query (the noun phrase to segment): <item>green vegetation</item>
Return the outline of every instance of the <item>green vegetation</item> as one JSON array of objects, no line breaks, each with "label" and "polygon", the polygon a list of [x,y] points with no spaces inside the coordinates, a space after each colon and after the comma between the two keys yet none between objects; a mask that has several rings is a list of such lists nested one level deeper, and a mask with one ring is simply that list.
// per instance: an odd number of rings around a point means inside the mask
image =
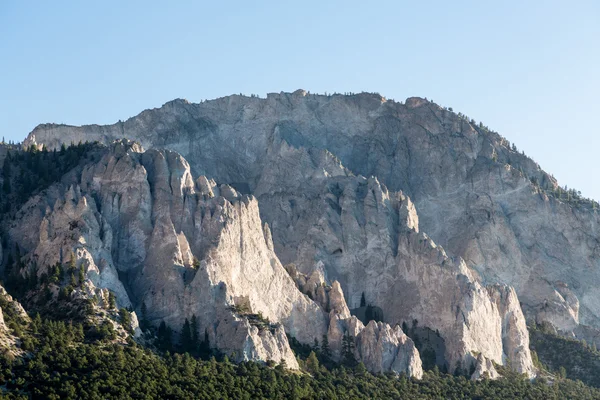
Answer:
[{"label": "green vegetation", "polygon": [[[311,347],[289,338],[301,367],[300,371],[285,370],[285,364],[245,362],[237,365],[229,362],[227,357],[209,351],[201,352],[202,344],[208,345],[208,337],[199,343],[198,322],[194,316],[183,324],[179,345],[172,346],[171,329],[163,323],[157,330],[165,348],[159,353],[140,347],[130,339],[127,344],[115,343],[116,336],[111,322],[105,321],[97,327],[74,322],[43,320],[38,314],[29,321],[21,316],[6,296],[0,296],[0,306],[4,311],[5,320],[12,333],[20,337],[23,357],[6,351],[0,354],[0,399],[240,399],[263,398],[318,399],[379,399],[402,398],[437,399],[511,399],[518,398],[541,399],[600,399],[600,390],[586,386],[582,383],[559,377],[550,385],[542,378],[531,382],[523,376],[504,368],[498,368],[505,378],[494,381],[488,380],[473,382],[464,377],[442,374],[435,367],[420,380],[390,374],[376,375],[367,372],[364,365],[348,358],[353,344],[348,338],[344,338],[344,362],[340,366],[331,361],[329,346],[325,339]],[[547,333],[537,339],[538,330],[534,330],[534,341],[542,359],[555,342],[544,343]],[[582,343],[567,341],[565,351],[577,350]],[[122,324],[126,325],[130,314],[122,308],[119,312]],[[573,373],[570,365],[566,365],[566,375]]]},{"label": "green vegetation", "polygon": [[585,342],[560,336],[554,333],[545,326],[539,326],[535,327],[530,327],[530,334],[531,348],[536,351],[536,356],[541,364],[542,364],[550,371],[562,377],[579,380],[590,386],[600,387],[600,352],[593,346],[589,346]]},{"label": "green vegetation", "polygon": [[329,370],[322,366],[314,354],[310,354],[305,363],[305,372],[289,371],[280,366],[271,367],[251,362],[234,365],[224,357],[219,361],[213,357],[209,360],[198,360],[187,354],[166,354],[162,357],[133,344],[123,345],[95,339],[82,334],[81,325],[69,325],[61,322],[43,321],[37,329],[38,334],[32,334],[35,339],[35,350],[26,358],[0,357],[0,383],[7,389],[0,398],[11,399],[248,399],[254,398],[326,399],[388,399],[392,398],[455,399],[487,398],[502,399],[526,398],[535,399],[587,399],[600,398],[600,391],[585,386],[580,382],[559,379],[551,386],[541,381],[534,383],[515,375],[495,381],[472,382],[465,378],[440,374],[436,371],[426,373],[421,381],[390,375],[373,375],[365,371],[361,363],[354,370],[342,367]]},{"label": "green vegetation", "polygon": [[63,146],[60,151],[48,151],[45,147],[39,151],[33,146],[26,150],[9,150],[2,166],[2,189],[0,193],[0,210],[4,212],[15,211],[34,194],[45,189],[51,184],[61,179],[63,175],[85,160],[93,159],[94,155],[91,150],[99,146],[94,143],[82,143],[67,147]]},{"label": "green vegetation", "polygon": [[261,330],[270,330],[273,334],[280,325],[279,323],[271,323],[268,318],[264,317],[261,312],[257,313],[252,313],[249,308],[245,305],[234,305],[230,307],[230,310],[236,314],[241,317],[245,317],[251,325],[255,326]]}]

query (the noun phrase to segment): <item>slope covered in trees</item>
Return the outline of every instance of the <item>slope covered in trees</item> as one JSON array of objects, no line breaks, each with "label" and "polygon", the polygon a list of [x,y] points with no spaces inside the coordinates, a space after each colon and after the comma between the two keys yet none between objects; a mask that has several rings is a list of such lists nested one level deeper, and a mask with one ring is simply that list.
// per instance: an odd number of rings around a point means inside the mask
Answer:
[{"label": "slope covered in trees", "polygon": [[[8,353],[0,355],[0,384],[3,389],[0,398],[11,399],[237,399],[264,398],[315,399],[379,399],[402,398],[437,399],[509,399],[520,398],[543,399],[600,399],[600,390],[566,379],[558,379],[550,386],[543,378],[532,382],[521,376],[504,369],[505,377],[498,380],[469,381],[463,376],[441,375],[436,368],[425,374],[421,381],[390,375],[373,375],[367,372],[362,364],[349,368],[329,363],[329,369],[321,363],[313,349],[301,363],[302,371],[287,371],[284,365],[249,363],[233,364],[225,357],[195,358],[187,354],[159,353],[140,347],[132,341],[125,345],[114,343],[110,337],[97,337],[84,330],[83,325],[61,321],[43,320],[38,315],[28,323],[8,314],[7,319],[10,325],[18,326],[26,356],[16,358]],[[316,349],[321,359],[324,353]],[[307,348],[299,354],[307,354]]]},{"label": "slope covered in trees", "polygon": [[596,387],[600,387],[600,354],[595,345],[588,345],[585,341],[581,341],[560,336],[547,327],[543,326],[529,328],[530,334],[531,346],[536,352],[540,362],[550,370],[560,376],[582,381],[587,385]]},{"label": "slope covered in trees", "polygon": [[30,196],[45,189],[51,184],[61,179],[64,174],[81,163],[93,159],[92,150],[100,148],[96,143],[80,143],[76,145],[67,146],[63,145],[60,150],[48,151],[45,147],[38,151],[34,145],[25,151],[15,149],[11,147],[7,147],[5,156],[2,165],[2,189],[0,193],[0,210],[7,212],[18,209],[19,206],[28,200]]}]

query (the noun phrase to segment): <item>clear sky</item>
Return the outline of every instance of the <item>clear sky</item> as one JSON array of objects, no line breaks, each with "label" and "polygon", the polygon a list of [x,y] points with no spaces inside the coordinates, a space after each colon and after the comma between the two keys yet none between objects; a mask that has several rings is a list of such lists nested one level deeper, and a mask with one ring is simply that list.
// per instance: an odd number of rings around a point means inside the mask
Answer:
[{"label": "clear sky", "polygon": [[599,158],[600,143],[600,1],[378,1],[153,1],[50,1],[0,0],[0,136],[20,142],[38,123],[51,122],[73,124],[112,123],[179,97],[195,102],[235,93],[260,94],[303,88],[312,92],[347,92],[374,91],[399,101],[411,96],[424,96],[480,121],[515,143],[562,183],[583,191],[583,195],[600,200]]}]

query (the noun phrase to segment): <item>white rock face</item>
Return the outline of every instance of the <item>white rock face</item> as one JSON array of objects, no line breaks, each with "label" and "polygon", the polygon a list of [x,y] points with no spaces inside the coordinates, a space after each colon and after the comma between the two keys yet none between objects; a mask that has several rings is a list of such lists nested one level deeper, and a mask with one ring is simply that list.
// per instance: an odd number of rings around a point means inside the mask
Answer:
[{"label": "white rock face", "polygon": [[[469,366],[476,363],[475,354],[479,353],[501,365],[506,361],[505,351],[512,352],[514,348],[527,349],[529,344],[525,321],[522,313],[513,312],[514,307],[503,302],[515,301],[509,295],[494,300],[474,272],[460,259],[452,259],[424,233],[419,232],[419,217],[411,200],[402,193],[391,192],[375,178],[354,177],[327,153],[292,148],[283,141],[279,147],[271,149],[270,164],[274,167],[258,183],[256,191],[264,218],[269,222],[278,254],[287,262],[292,261],[298,270],[311,276],[323,267],[326,280],[340,282],[351,308],[358,307],[363,293],[367,302],[382,309],[385,321],[392,325],[417,321],[419,325],[438,331],[444,340],[446,365],[451,371],[459,364]],[[330,318],[330,342],[333,350],[345,330],[341,320],[347,316]],[[532,377],[534,372],[530,354],[526,349],[513,366]],[[503,321],[509,314],[514,316],[519,328],[511,329]],[[266,192],[265,180],[280,188],[276,193]],[[508,340],[506,350],[503,337],[514,337],[514,343]]]},{"label": "white rock face", "polygon": [[4,318],[4,312],[6,311],[6,307],[10,307],[12,313],[18,316],[25,321],[30,321],[29,317],[19,302],[13,299],[6,291],[3,286],[0,286],[0,295],[3,299],[5,304],[5,310],[0,308],[0,348],[3,352],[7,352],[13,355],[21,355],[23,352],[17,345],[21,340],[15,336],[12,331],[7,325]]},{"label": "white rock face", "polygon": [[[0,286],[0,296],[2,296],[8,304],[8,306],[13,310],[11,311],[17,315],[25,321],[29,321],[30,320],[29,316],[22,306],[18,301],[14,300],[12,296],[7,293],[3,286]],[[4,323],[4,319],[3,315],[0,309],[1,319],[2,323]]]},{"label": "white rock face", "polygon": [[[383,309],[386,323],[413,322],[438,330],[446,345],[445,356],[449,363],[474,362],[479,352],[488,360],[500,363],[508,356],[514,369],[532,372],[529,354],[515,349],[527,348],[517,302],[509,295],[496,295],[485,284],[498,283],[514,286],[526,314],[539,322],[550,321],[562,331],[583,332],[582,324],[600,327],[600,259],[597,249],[597,214],[583,207],[574,207],[541,194],[528,178],[534,179],[545,188],[554,188],[557,182],[530,160],[511,149],[503,138],[473,125],[427,100],[411,98],[404,105],[386,100],[377,95],[319,96],[297,93],[270,94],[266,99],[232,96],[196,105],[177,100],[116,125],[77,127],[41,125],[32,132],[25,144],[44,143],[50,148],[73,141],[98,140],[105,143],[125,136],[139,141],[146,147],[175,149],[190,160],[190,167],[168,167],[208,177],[190,183],[186,173],[176,173],[175,187],[190,188],[208,199],[236,199],[249,192],[258,199],[261,219],[269,225],[265,248],[287,265],[293,263],[310,280],[328,282],[340,281],[351,309],[357,307],[364,291],[367,302]],[[169,246],[179,249],[182,266],[189,262],[189,254],[204,254],[212,245],[185,233],[186,243],[178,232],[190,232],[184,215],[194,215],[185,189],[182,196],[167,200],[169,219],[144,200],[147,210],[134,209],[153,217],[132,218],[118,234],[114,268],[130,271],[136,283],[142,268],[159,273],[143,263],[151,246],[141,245],[150,228],[164,227],[153,236],[174,236]],[[154,198],[171,191],[171,182],[158,161],[148,162],[149,180],[161,177],[153,186],[164,190],[141,192],[130,198]],[[119,204],[129,204],[125,188],[118,198],[103,200],[102,211],[114,209],[113,215],[127,214]],[[328,295],[316,285],[311,295],[321,306]],[[222,191],[212,180],[229,183]],[[337,324],[329,324],[328,333],[338,330]],[[441,243],[455,259],[434,243]],[[515,351],[524,357],[516,362]]]},{"label": "white rock face", "polygon": [[[387,324],[370,328],[359,336],[364,327],[355,317],[351,317],[339,282],[326,286],[321,263],[308,277],[286,272],[275,254],[269,226],[261,222],[257,200],[251,196],[241,195],[229,185],[220,185],[203,177],[194,180],[185,160],[173,152],[152,150],[144,152],[130,143],[118,142],[99,162],[87,165],[71,183],[52,187],[50,196],[43,194],[33,199],[21,215],[23,223],[13,225],[11,236],[30,257],[38,261],[40,275],[49,265],[66,260],[60,254],[74,254],[78,265],[84,265],[88,281],[86,294],[106,300],[108,288],[116,294],[119,306],[129,306],[131,295],[138,307],[144,302],[149,320],[157,325],[162,320],[177,330],[186,318],[196,315],[201,329],[207,330],[211,344],[237,360],[284,360],[289,368],[298,368],[297,362],[287,342],[286,331],[305,344],[321,339],[328,331],[327,310],[342,320],[344,332],[350,329],[358,344],[364,343],[364,351],[359,346],[356,355],[372,371],[393,371],[417,377],[422,375],[420,360],[412,342],[398,329],[392,330]],[[268,325],[253,323],[256,313],[272,322]],[[315,303],[295,287],[298,283],[320,303]],[[341,337],[333,338],[333,348],[341,348]]]},{"label": "white rock face", "polygon": [[398,373],[402,373],[420,379],[423,373],[421,360],[418,352],[412,340],[405,335],[397,324],[396,328],[391,328],[389,324],[378,322],[372,320],[368,324],[358,335],[356,339],[356,347],[360,358],[371,372],[377,373],[391,371]]},{"label": "white rock face", "polygon": [[289,369],[298,369],[298,365],[295,357],[289,346],[285,332],[282,326],[271,329],[265,329],[254,326],[245,318],[241,318],[222,309],[219,313],[215,336],[215,346],[225,353],[230,355],[235,362],[255,360],[274,361],[278,363],[283,360]]},{"label": "white rock face", "polygon": [[334,281],[330,290],[328,293],[329,301],[329,309],[338,316],[343,319],[350,318],[351,315],[346,302],[344,296],[340,283],[338,281]]},{"label": "white rock face", "polygon": [[330,310],[329,323],[329,329],[327,335],[329,346],[334,360],[339,361],[343,360],[343,340],[345,333],[352,338],[355,347],[354,356],[357,361],[362,361],[367,369],[374,373],[393,372],[397,374],[404,374],[418,379],[422,378],[423,370],[420,355],[412,340],[402,332],[398,324],[392,329],[388,323],[371,321],[365,326],[356,316],[351,316],[340,284],[335,280],[326,292],[328,306]]},{"label": "white rock face", "polygon": [[[262,194],[284,198],[288,190],[280,190],[281,178],[287,176],[292,190],[294,182],[310,177],[316,171],[303,168],[312,165],[320,155],[314,149],[329,150],[333,155],[326,173],[331,176],[334,164],[340,160],[351,172],[375,177],[393,191],[401,190],[411,197],[419,213],[421,226],[436,242],[477,270],[485,282],[508,284],[514,286],[527,314],[540,322],[549,321],[562,331],[571,331],[580,324],[600,328],[600,256],[598,244],[599,215],[589,207],[572,205],[547,196],[532,185],[532,181],[551,191],[557,189],[557,182],[534,162],[513,149],[505,139],[424,99],[410,98],[403,104],[387,100],[376,94],[319,96],[298,91],[293,93],[273,93],[262,99],[234,95],[197,104],[177,99],[158,109],[148,110],[124,122],[106,126],[39,125],[27,138],[25,145],[45,143],[51,149],[66,143],[91,140],[107,143],[123,137],[139,140],[146,148],[166,148],[177,151],[190,160],[193,172],[227,183],[239,184],[260,199]],[[268,155],[280,150],[280,141],[292,148],[303,148],[309,151],[282,171],[274,168]],[[273,229],[276,251],[284,263],[294,262],[281,229]],[[308,198],[291,206],[304,215]],[[323,171],[317,171],[316,181],[323,176]],[[285,158],[289,153],[282,149],[280,155]],[[563,287],[572,294],[565,297]]]},{"label": "white rock face", "polygon": [[532,364],[531,356],[529,346],[529,337],[527,328],[517,296],[513,288],[502,285],[489,286],[488,289],[492,298],[495,302],[502,317],[502,337],[504,356],[509,358],[511,368],[518,372],[532,377],[535,373],[535,369]]},{"label": "white rock face", "polygon": [[[318,305],[300,293],[272,250],[273,244],[263,230],[256,199],[248,196],[242,196],[229,186],[219,187],[205,179],[200,181],[205,186],[196,187],[186,161],[175,152],[151,150],[142,154],[131,143],[117,143],[98,163],[88,165],[80,174],[77,185],[52,187],[53,196],[39,196],[28,203],[21,216],[23,222],[12,227],[11,238],[43,268],[60,260],[61,254],[69,254],[73,248],[79,263],[84,263],[88,277],[99,290],[107,288],[116,293],[119,306],[128,306],[131,302],[118,275],[126,276],[125,282],[139,307],[143,302],[147,305],[149,319],[156,324],[163,320],[177,331],[185,318],[198,317],[200,328],[208,331],[211,343],[236,355],[239,359],[284,360],[293,369],[298,366],[281,328],[274,329],[274,333],[260,331],[241,316],[233,324],[225,322],[235,320],[230,307],[244,303],[251,313],[260,313],[271,321],[284,324],[287,332],[308,343],[323,336],[327,329],[326,315]],[[242,327],[235,335],[227,330]]]},{"label": "white rock face", "polygon": [[494,366],[492,361],[480,354],[477,360],[475,370],[471,377],[472,380],[489,379],[496,379],[500,376],[496,370]]}]

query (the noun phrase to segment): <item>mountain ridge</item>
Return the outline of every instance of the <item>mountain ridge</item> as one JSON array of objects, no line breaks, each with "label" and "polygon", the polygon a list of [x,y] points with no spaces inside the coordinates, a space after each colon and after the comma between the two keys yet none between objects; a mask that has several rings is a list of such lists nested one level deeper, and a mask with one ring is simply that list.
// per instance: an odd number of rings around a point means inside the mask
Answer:
[{"label": "mountain ridge", "polygon": [[[533,232],[527,232],[527,240],[519,240],[520,229],[513,220],[522,218],[514,201],[515,194],[531,209],[547,208],[550,214],[581,214],[575,218],[597,221],[596,202],[580,199],[575,191],[563,191],[552,176],[542,171],[537,163],[520,153],[498,134],[471,123],[461,116],[421,98],[409,98],[406,104],[386,100],[378,94],[336,95],[315,95],[299,90],[292,93],[271,93],[264,98],[235,95],[195,104],[182,100],[176,100],[114,125],[74,128],[53,126],[50,130],[35,129],[25,142],[26,146],[37,141],[55,149],[62,143],[97,140],[107,143],[124,135],[139,140],[144,147],[163,147],[177,151],[190,160],[192,169],[199,173],[233,185],[242,182],[253,192],[263,172],[266,153],[274,141],[283,140],[291,146],[322,149],[332,152],[350,171],[366,176],[375,175],[391,189],[404,191],[415,201],[426,231],[438,242],[476,267],[485,281],[518,284],[509,278],[516,270],[519,281],[527,278],[528,272],[523,270],[523,263],[529,268],[540,262],[536,259],[523,261],[512,255],[521,253],[532,254],[526,249],[508,252],[513,260],[505,264],[506,274],[488,266],[509,248],[531,246]],[[477,249],[498,234],[509,241],[498,246],[492,262]],[[557,296],[546,292],[543,296],[559,303],[567,315],[575,311]],[[451,214],[456,221],[448,221],[447,207],[456,207],[459,202],[467,212],[462,218],[456,208]],[[567,274],[559,280],[571,287],[580,285]],[[589,313],[583,308],[585,318],[598,321],[599,309]],[[557,257],[549,248],[544,257],[551,261]],[[485,236],[485,243],[475,237],[465,241],[465,228],[468,236]],[[558,293],[553,284],[540,290]],[[545,300],[539,299],[528,303],[540,305]],[[503,231],[494,234],[493,224]],[[581,258],[577,263],[590,264]],[[443,201],[444,196],[457,199]],[[498,219],[504,220],[501,226],[497,226]],[[574,240],[568,238],[561,246]],[[593,226],[583,229],[593,232]],[[440,164],[441,172],[433,167]],[[596,307],[589,303],[590,311]]]},{"label": "mountain ridge", "polygon": [[[268,92],[264,98],[257,95],[230,94],[212,99],[202,100],[196,103],[191,102],[184,98],[177,98],[167,101],[163,105],[156,107],[148,108],[133,116],[128,118],[124,121],[120,120],[114,123],[102,124],[93,123],[78,125],[48,122],[39,124],[24,138],[23,145],[26,147],[36,141],[32,138],[38,130],[61,127],[76,128],[102,127],[119,125],[138,118],[142,114],[156,112],[168,107],[179,105],[185,105],[198,106],[202,104],[206,104],[222,102],[232,98],[244,98],[262,100],[266,100],[270,97],[274,98],[284,95],[289,96],[306,95],[326,98],[342,96],[359,96],[376,99],[386,103],[388,102],[402,105],[406,103],[419,104],[430,103],[454,114],[458,117],[463,118],[477,128],[482,128],[489,133],[497,136],[498,141],[505,142],[510,148],[510,141],[498,133],[482,125],[482,123],[476,124],[474,120],[469,118],[460,112],[455,112],[452,107],[442,106],[425,97],[413,96],[407,97],[405,101],[397,101],[393,99],[388,99],[377,92],[364,92],[345,94],[338,93],[328,94],[311,93],[303,89],[298,89],[293,92]],[[538,165],[538,168],[543,170],[536,161],[526,155],[529,160]]]},{"label": "mountain ridge", "polygon": [[[189,205],[186,195],[177,201],[173,188],[196,176],[205,180],[186,184],[186,193],[217,193],[216,181],[225,188],[226,199],[238,198],[241,191],[254,197],[261,220],[268,228],[268,246],[282,265],[294,265],[305,277],[322,276],[313,282],[324,286],[338,282],[349,307],[364,299],[382,311],[384,321],[392,325],[413,322],[414,332],[430,335],[424,328],[440,331],[444,346],[439,347],[451,371],[464,362],[476,368],[480,377],[494,362],[503,363],[510,358],[514,368],[533,376],[524,316],[534,323],[549,323],[565,334],[595,340],[600,321],[599,295],[593,289],[600,276],[587,268],[598,264],[595,205],[560,189],[555,179],[496,133],[430,101],[414,97],[403,103],[389,101],[377,94],[337,95],[313,95],[300,90],[290,93],[271,93],[264,98],[235,95],[195,104],[179,99],[115,124],[74,127],[63,125],[38,125],[24,142],[24,147],[57,149],[66,144],[96,140],[109,146],[124,137],[137,141],[151,154],[178,153],[186,166],[160,172],[168,196],[154,199],[164,209],[176,206],[169,214],[180,217]],[[365,326],[340,308],[327,318],[332,347],[340,346],[345,331],[358,339]],[[194,235],[179,236],[177,227],[173,233],[176,259],[183,259]],[[155,244],[159,246],[173,226],[168,220]],[[388,361],[369,356],[375,364],[390,365]],[[308,289],[312,296],[326,296],[316,288]],[[144,169],[152,181],[154,167]],[[404,339],[389,339],[388,343],[401,343]],[[252,312],[258,303],[254,300],[249,304]],[[581,232],[591,232],[583,242]],[[357,349],[373,348],[359,343]],[[457,309],[446,310],[447,303]],[[107,178],[96,177],[99,184]]]}]

